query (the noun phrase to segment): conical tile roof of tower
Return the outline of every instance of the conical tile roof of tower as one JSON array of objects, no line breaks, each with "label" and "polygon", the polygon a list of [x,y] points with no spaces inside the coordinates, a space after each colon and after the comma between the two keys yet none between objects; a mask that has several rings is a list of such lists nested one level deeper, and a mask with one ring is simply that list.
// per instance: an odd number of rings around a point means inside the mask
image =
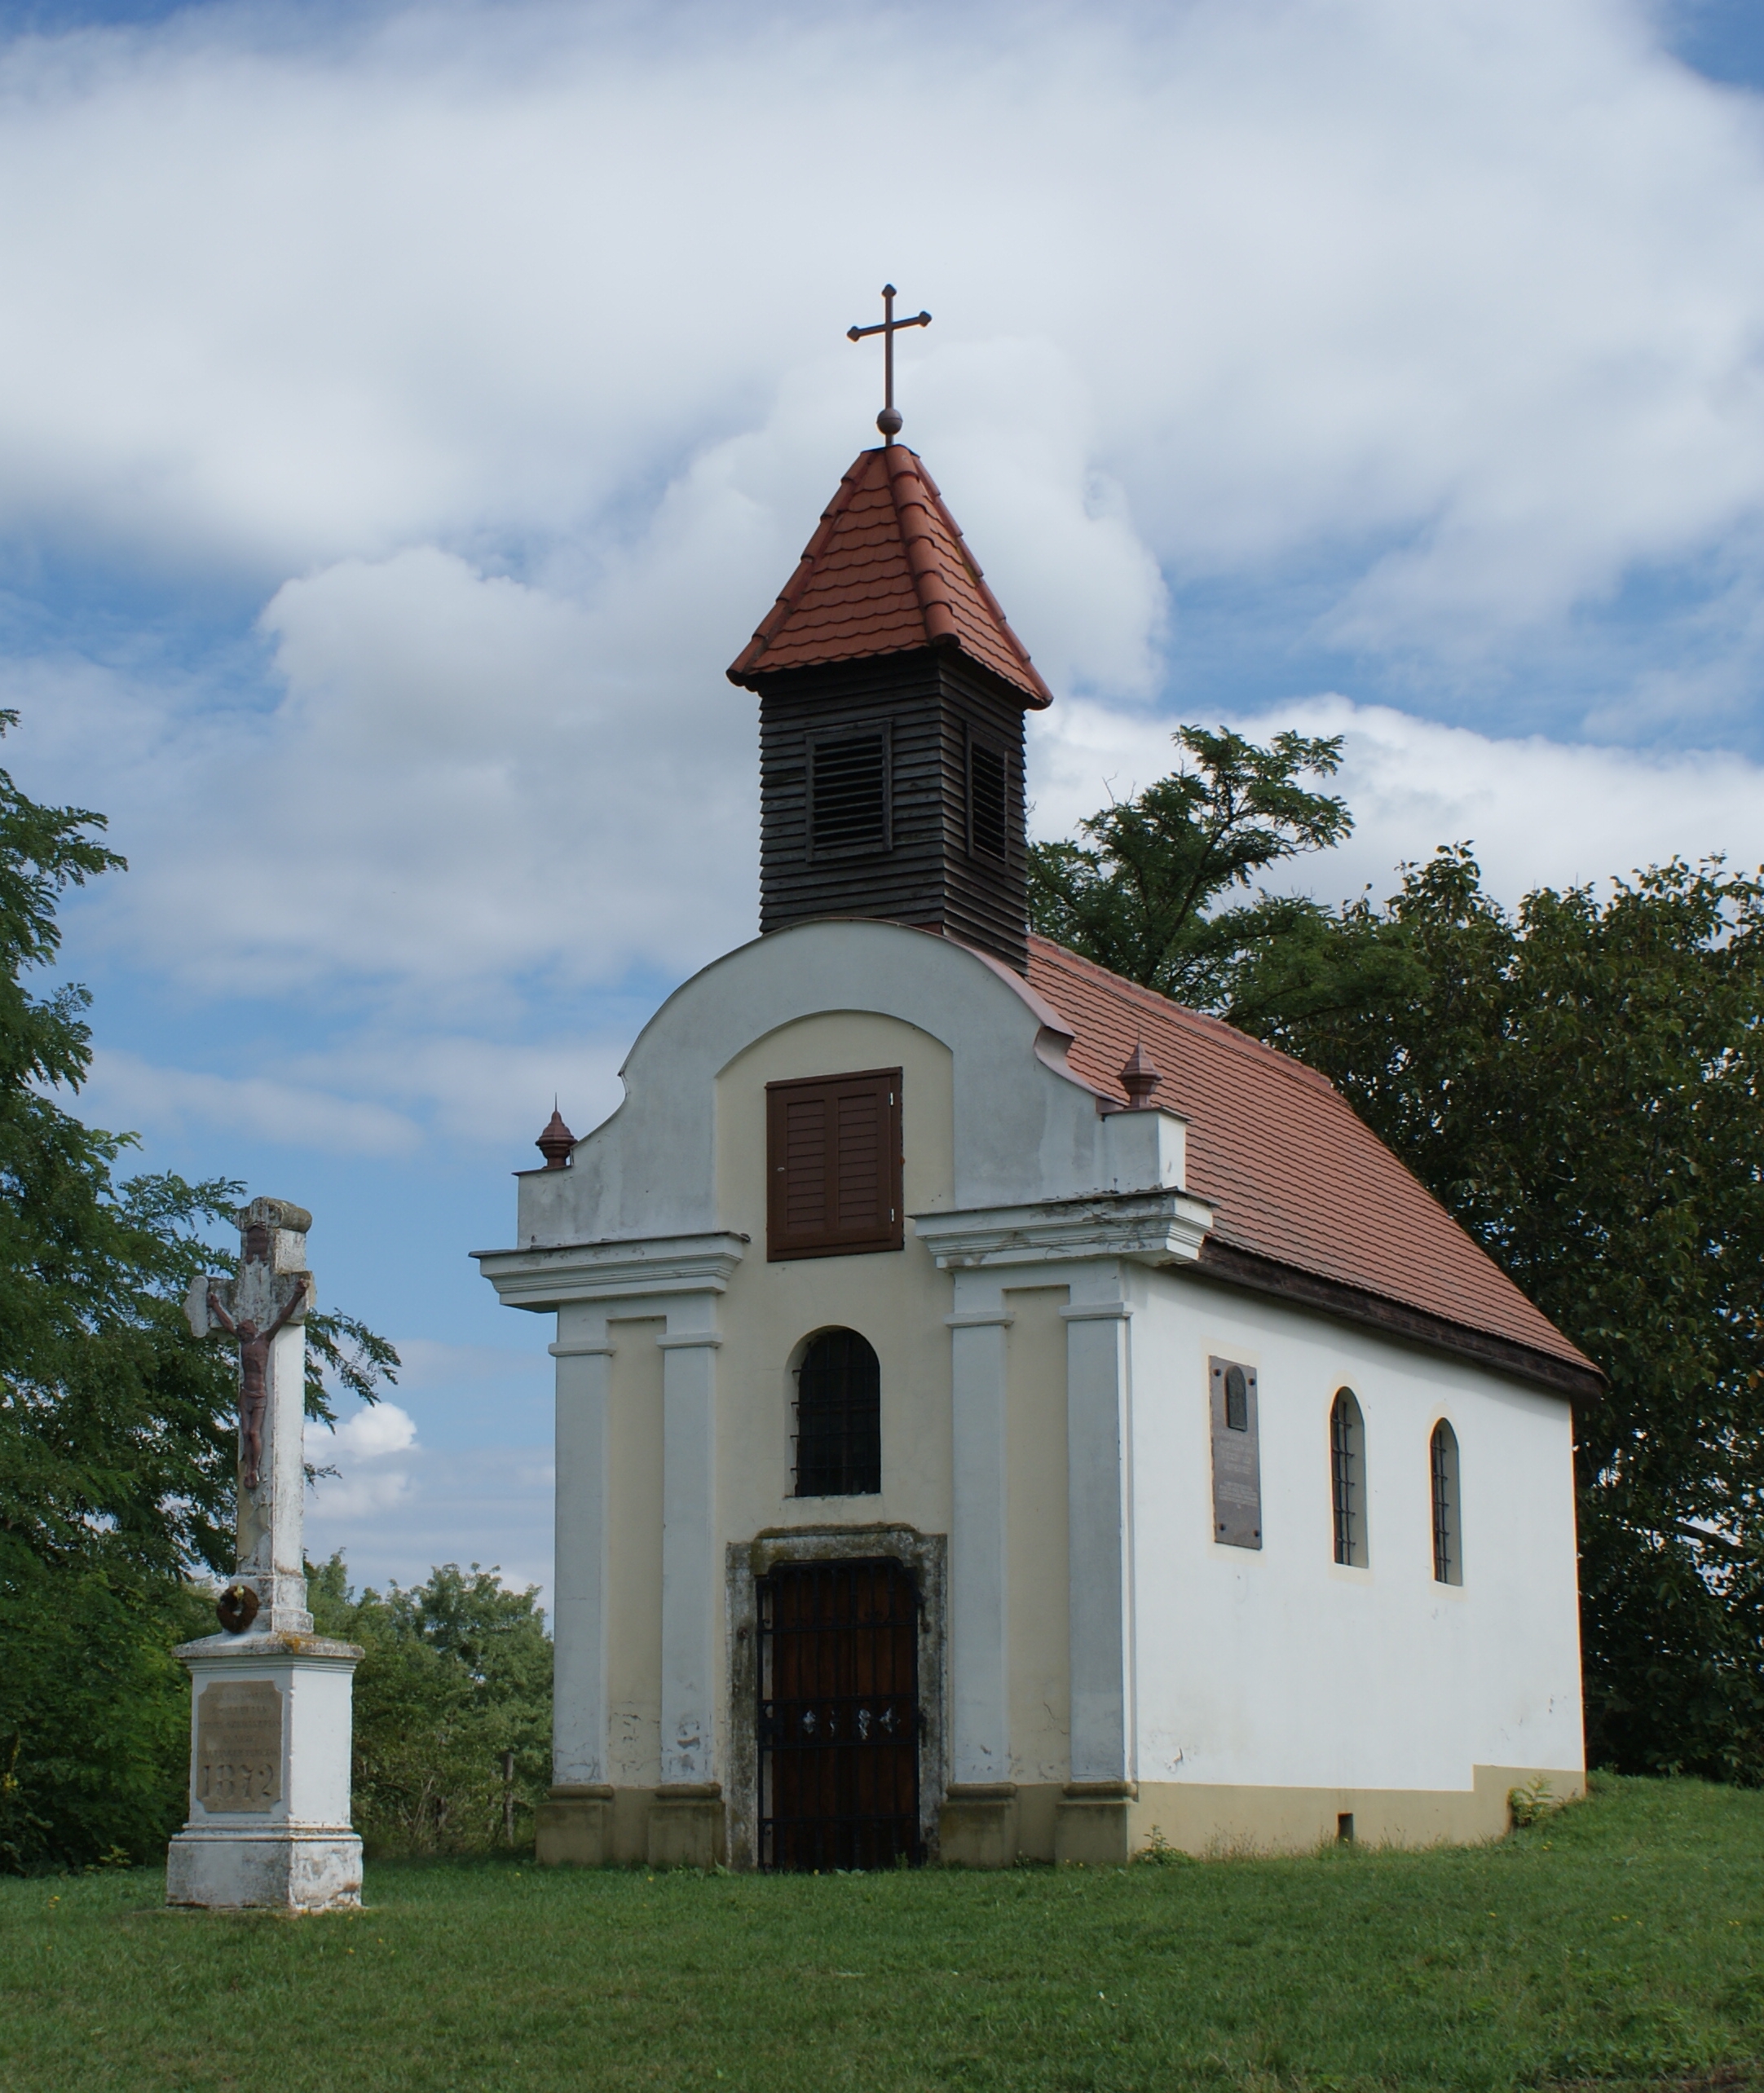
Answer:
[{"label": "conical tile roof of tower", "polygon": [[933,646],[955,650],[1011,686],[1028,708],[1043,709],[1052,695],[1006,619],[928,472],[914,452],[898,443],[862,452],[845,476],[786,587],[728,674],[731,681],[751,688],[776,672]]}]

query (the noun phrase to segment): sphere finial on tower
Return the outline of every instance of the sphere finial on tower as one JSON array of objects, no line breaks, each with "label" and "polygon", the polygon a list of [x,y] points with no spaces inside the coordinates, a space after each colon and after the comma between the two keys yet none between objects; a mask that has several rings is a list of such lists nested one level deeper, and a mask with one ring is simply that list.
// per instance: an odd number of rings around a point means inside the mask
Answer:
[{"label": "sphere finial on tower", "polygon": [[902,328],[929,325],[933,315],[923,310],[917,316],[897,320],[893,318],[893,303],[897,293],[893,284],[884,285],[884,321],[865,328],[854,325],[848,329],[848,338],[854,341],[880,333],[884,339],[884,406],[878,415],[876,425],[884,436],[885,444],[892,444],[902,426],[902,417],[893,404],[893,335]]}]

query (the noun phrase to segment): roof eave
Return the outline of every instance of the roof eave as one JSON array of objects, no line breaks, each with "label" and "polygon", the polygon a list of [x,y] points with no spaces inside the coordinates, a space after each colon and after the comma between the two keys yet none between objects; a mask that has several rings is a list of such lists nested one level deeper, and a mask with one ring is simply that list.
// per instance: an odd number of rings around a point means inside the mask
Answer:
[{"label": "roof eave", "polygon": [[980,676],[1008,701],[1039,712],[1053,703],[1052,694],[1031,668],[1034,689],[1006,675],[964,647],[957,637],[939,641],[928,640],[914,646],[870,650],[811,661],[788,663],[768,669],[754,659],[751,646],[725,672],[728,680],[737,686],[760,694],[783,677],[917,653],[958,655],[966,669]]},{"label": "roof eave", "polygon": [[1572,1401],[1602,1400],[1608,1387],[1607,1376],[1577,1351],[1572,1358],[1550,1353],[1376,1293],[1248,1251],[1210,1233],[1202,1248],[1197,1267],[1188,1267],[1223,1282],[1272,1296],[1498,1370]]}]

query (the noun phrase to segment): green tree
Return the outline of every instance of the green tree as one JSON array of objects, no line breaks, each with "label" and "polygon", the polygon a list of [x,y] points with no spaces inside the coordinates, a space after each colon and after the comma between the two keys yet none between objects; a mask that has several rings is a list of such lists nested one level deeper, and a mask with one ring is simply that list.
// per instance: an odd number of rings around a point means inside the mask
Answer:
[{"label": "green tree", "polygon": [[1583,1628],[1590,1744],[1596,1758],[1625,1769],[1764,1780],[1764,885],[1711,863],[1652,868],[1599,899],[1592,888],[1534,892],[1510,914],[1484,892],[1476,861],[1462,846],[1405,871],[1389,902],[1299,910],[1237,979],[1232,1019],[1319,1069],[1532,1298],[1609,1377],[1606,1398],[1577,1407]]},{"label": "green tree", "polygon": [[1296,905],[1263,896],[1254,903],[1215,909],[1219,897],[1245,888],[1269,866],[1337,844],[1352,831],[1352,819],[1342,800],[1310,791],[1300,780],[1331,777],[1338,767],[1342,739],[1281,733],[1263,748],[1222,727],[1217,734],[1186,725],[1172,738],[1184,755],[1177,770],[1131,800],[1114,804],[1079,824],[1087,841],[1032,844],[1027,871],[1031,921],[1036,931],[1126,977],[1183,1002],[1208,1008],[1225,999],[1246,956],[1286,930]]},{"label": "green tree", "polygon": [[[165,1653],[192,1624],[185,1582],[192,1571],[231,1569],[236,1389],[227,1354],[191,1337],[179,1305],[190,1276],[218,1261],[203,1236],[238,1200],[239,1185],[157,1174],[116,1182],[115,1168],[135,1139],[86,1126],[57,1099],[79,1091],[91,1063],[87,992],[75,985],[33,995],[24,977],[55,963],[60,945],[56,907],[66,891],[124,863],[99,840],[104,818],[86,809],[37,804],[0,770],[0,1866],[83,1861],[114,1848],[145,1853],[181,1813],[183,1773],[168,1782],[165,1755],[181,1721],[186,1689]],[[312,1318],[308,1413],[331,1417],[324,1379],[369,1399],[396,1363],[390,1347],[350,1316]],[[17,716],[0,712],[1,734]]]},{"label": "green tree", "polygon": [[507,1589],[495,1571],[442,1565],[420,1586],[352,1592],[341,1553],[309,1573],[315,1624],[321,1632],[355,1641],[365,1652],[356,1673],[354,1774],[355,1821],[373,1852],[482,1851],[504,1843],[512,1816],[516,1844],[531,1840],[533,1806],[549,1788],[553,1652],[535,1588]]}]

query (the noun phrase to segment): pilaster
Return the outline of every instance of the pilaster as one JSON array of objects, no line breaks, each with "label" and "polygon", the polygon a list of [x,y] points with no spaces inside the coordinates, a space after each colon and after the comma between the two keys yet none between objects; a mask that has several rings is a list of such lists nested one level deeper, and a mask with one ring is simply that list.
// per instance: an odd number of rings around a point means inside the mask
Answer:
[{"label": "pilaster", "polygon": [[946,1319],[951,1331],[953,1410],[950,1653],[953,1699],[951,1778],[954,1785],[991,1787],[1009,1778],[1007,1520],[1007,1343],[1010,1318],[995,1280],[958,1274],[955,1312]]},{"label": "pilaster", "polygon": [[548,1348],[555,1361],[555,1517],[553,1790],[592,1790],[606,1778],[606,1736],[605,1624],[608,1408],[613,1345],[608,1342],[606,1312],[598,1306],[567,1306],[558,1313],[558,1338]]},{"label": "pilaster", "polygon": [[1074,1300],[1061,1311],[1067,1329],[1069,1589],[1071,1690],[1070,1779],[1056,1823],[1056,1850],[1062,1857],[1101,1860],[1127,1857],[1127,1809],[1133,1793],[1129,1410],[1130,1306],[1100,1271],[1087,1298]]},{"label": "pilaster", "polygon": [[995,1280],[959,1273],[955,1284],[955,1311],[945,1319],[951,1332],[953,1453],[950,1650],[952,1714],[950,1782],[939,1813],[939,1851],[945,1863],[975,1866],[1012,1866],[1017,1857],[1016,1788],[1009,1781],[1008,1494],[1008,1333],[1012,1320]]},{"label": "pilaster", "polygon": [[716,1294],[708,1293],[669,1300],[667,1331],[658,1341],[664,1353],[661,1725],[661,1785],[651,1816],[652,1865],[711,1866],[720,1857],[723,1844],[716,1717],[722,1672],[716,1513],[716,1368],[721,1339],[715,1329]]}]

